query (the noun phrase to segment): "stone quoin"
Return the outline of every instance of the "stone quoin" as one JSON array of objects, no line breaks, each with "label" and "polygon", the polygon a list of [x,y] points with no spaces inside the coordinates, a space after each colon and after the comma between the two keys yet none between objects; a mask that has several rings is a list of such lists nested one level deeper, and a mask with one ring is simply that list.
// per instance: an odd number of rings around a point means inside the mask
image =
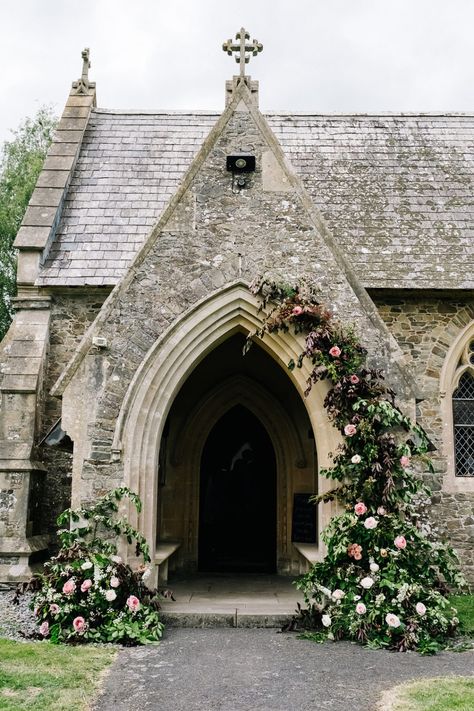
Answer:
[{"label": "stone quoin", "polygon": [[[290,333],[268,334],[243,357],[244,338],[262,324],[262,314],[249,286],[263,273],[290,285],[305,279],[319,289],[320,299],[345,324],[353,323],[373,366],[383,369],[402,409],[425,429],[433,445],[434,473],[425,476],[433,491],[432,513],[458,553],[466,577],[474,582],[474,293],[473,114],[309,114],[260,112],[258,83],[245,74],[247,63],[264,48],[243,29],[222,47],[239,65],[239,74],[226,82],[224,113],[109,110],[97,107],[95,83],[89,80],[89,50],[84,50],[81,79],[75,81],[15,242],[19,257],[14,320],[0,348],[0,581],[24,580],[54,548],[55,517],[66,507],[89,502],[122,483],[141,496],[144,511],[132,521],[150,542],[155,576],[196,571],[267,572],[294,575],[325,554],[320,534],[335,510],[333,503],[319,504],[313,531],[300,497],[331,487],[318,471],[328,466],[340,440],[323,407],[327,384],[322,381],[304,398],[308,368],[287,370],[288,362],[299,355],[303,338]],[[133,564],[133,551],[122,552]]]}]

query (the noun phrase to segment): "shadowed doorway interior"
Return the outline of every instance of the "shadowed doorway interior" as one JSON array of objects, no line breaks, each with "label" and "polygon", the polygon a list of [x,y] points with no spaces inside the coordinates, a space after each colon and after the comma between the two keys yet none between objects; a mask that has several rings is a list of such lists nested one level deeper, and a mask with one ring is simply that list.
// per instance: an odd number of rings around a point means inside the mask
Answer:
[{"label": "shadowed doorway interior", "polygon": [[237,405],[223,415],[211,431],[204,447],[201,461],[200,484],[199,547],[199,569],[203,571],[224,572],[251,572],[274,573],[276,569],[276,466],[275,453],[269,436],[260,421],[245,407]]}]

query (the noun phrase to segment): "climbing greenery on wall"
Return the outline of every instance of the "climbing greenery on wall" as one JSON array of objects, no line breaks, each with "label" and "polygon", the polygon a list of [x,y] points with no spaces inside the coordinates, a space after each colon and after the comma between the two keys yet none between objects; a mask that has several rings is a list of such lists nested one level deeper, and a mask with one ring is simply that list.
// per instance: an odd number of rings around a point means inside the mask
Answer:
[{"label": "climbing greenery on wall", "polygon": [[328,549],[324,560],[315,564],[296,584],[303,592],[308,608],[302,611],[299,623],[312,630],[308,635],[319,641],[326,639],[352,639],[371,646],[403,651],[413,649],[426,653],[437,651],[454,634],[459,621],[446,596],[449,586],[458,588],[464,585],[454,551],[440,540],[426,513],[430,493],[419,474],[431,466],[428,458],[429,442],[424,432],[397,408],[394,392],[386,385],[382,373],[366,366],[366,351],[359,342],[354,329],[344,327],[317,301],[315,293],[304,284],[293,287],[262,279],[252,287],[266,315],[262,327],[248,337],[247,350],[253,338],[280,331],[305,335],[305,345],[298,359],[287,364],[291,370],[309,361],[311,372],[307,382],[306,397],[318,380],[328,380],[331,386],[324,404],[329,417],[342,436],[342,442],[333,456],[333,467],[320,473],[336,483],[331,490],[314,498],[315,503],[338,500],[342,512],[334,517],[322,535]]}]

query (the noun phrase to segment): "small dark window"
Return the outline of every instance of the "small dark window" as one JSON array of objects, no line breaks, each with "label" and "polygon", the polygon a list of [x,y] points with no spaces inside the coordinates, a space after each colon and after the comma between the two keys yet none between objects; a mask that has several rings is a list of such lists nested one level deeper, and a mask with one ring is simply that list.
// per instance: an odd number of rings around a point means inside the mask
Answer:
[{"label": "small dark window", "polygon": [[470,476],[474,477],[474,378],[472,372],[468,371],[461,376],[458,386],[454,392],[452,397],[453,409],[454,439],[456,472],[456,476]]}]

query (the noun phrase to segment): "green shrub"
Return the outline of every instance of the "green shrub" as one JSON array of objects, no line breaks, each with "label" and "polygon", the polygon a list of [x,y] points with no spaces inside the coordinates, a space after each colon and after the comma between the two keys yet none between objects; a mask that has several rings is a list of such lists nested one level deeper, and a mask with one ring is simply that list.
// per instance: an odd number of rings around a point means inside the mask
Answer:
[{"label": "green shrub", "polygon": [[[124,486],[102,497],[94,506],[74,510],[68,509],[58,517],[58,526],[71,525],[58,531],[62,549],[45,566],[45,573],[36,575],[24,589],[35,590],[32,604],[39,627],[38,635],[56,642],[114,642],[129,645],[156,642],[161,638],[163,626],[159,619],[159,593],[148,589],[145,582],[151,571],[144,564],[150,562],[148,545],[143,537],[125,519],[118,516],[118,503],[127,496],[139,511],[141,507],[140,499]],[[142,555],[144,563],[136,572],[118,556],[116,543],[123,536],[129,544],[135,543],[137,556]]]}]

